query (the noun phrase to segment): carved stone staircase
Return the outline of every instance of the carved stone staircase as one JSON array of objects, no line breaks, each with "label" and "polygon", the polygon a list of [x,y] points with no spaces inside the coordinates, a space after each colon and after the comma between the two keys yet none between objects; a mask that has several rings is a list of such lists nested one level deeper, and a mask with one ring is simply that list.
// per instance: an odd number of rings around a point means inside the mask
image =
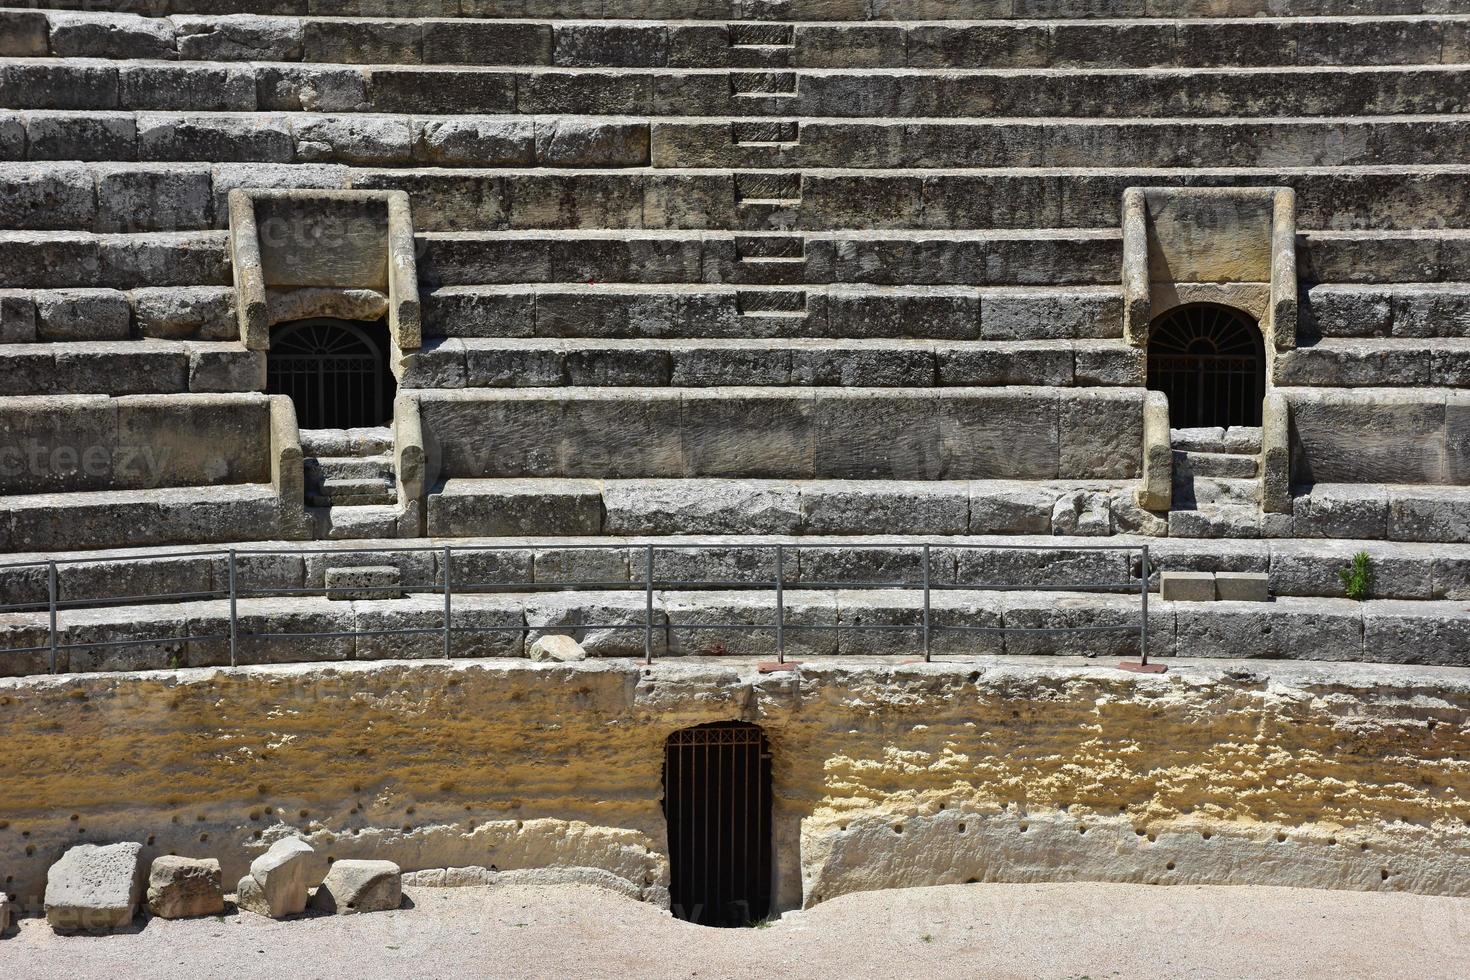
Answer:
[{"label": "carved stone staircase", "polygon": [[1263,517],[1259,504],[1261,433],[1260,427],[1234,427],[1229,429],[1215,428],[1174,429],[1170,432],[1173,449],[1173,508],[1169,517],[1169,535],[1181,537],[1259,537],[1265,535]]},{"label": "carved stone staircase", "polygon": [[308,512],[316,523],[318,537],[338,540],[396,536],[397,499],[392,458],[392,436],[389,427],[339,430],[302,430],[301,437]]}]

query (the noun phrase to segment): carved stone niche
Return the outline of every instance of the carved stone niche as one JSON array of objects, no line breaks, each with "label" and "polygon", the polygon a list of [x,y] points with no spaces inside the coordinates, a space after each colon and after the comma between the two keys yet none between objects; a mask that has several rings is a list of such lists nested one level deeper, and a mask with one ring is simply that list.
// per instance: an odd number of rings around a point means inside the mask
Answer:
[{"label": "carved stone niche", "polygon": [[1295,196],[1290,188],[1271,187],[1127,188],[1123,198],[1123,275],[1125,335],[1134,346],[1146,346],[1152,321],[1173,308],[1190,303],[1209,302],[1244,310],[1256,319],[1269,349],[1286,350],[1295,348],[1298,313],[1295,238]]},{"label": "carved stone niche", "polygon": [[228,195],[230,231],[229,238],[241,342],[249,350],[268,350],[272,325],[313,317],[330,317],[360,321],[387,318],[396,368],[405,352],[421,348],[422,336],[413,230],[408,195],[401,191],[234,189]]}]

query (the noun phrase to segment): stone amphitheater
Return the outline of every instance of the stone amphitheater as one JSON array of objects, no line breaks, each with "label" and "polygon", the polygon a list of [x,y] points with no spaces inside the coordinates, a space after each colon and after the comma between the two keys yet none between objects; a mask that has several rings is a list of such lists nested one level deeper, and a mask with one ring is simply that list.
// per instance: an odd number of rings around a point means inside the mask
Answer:
[{"label": "stone amphitheater", "polygon": [[1470,2],[1451,0],[45,0],[0,12],[0,888],[38,912],[48,869],[74,843],[138,842],[145,854],[218,858],[229,882],[275,841],[298,835],[332,858],[386,858],[429,877],[478,881],[505,871],[585,876],[707,924],[743,924],[859,889],[972,881],[1255,883],[1470,895],[1470,535]]}]

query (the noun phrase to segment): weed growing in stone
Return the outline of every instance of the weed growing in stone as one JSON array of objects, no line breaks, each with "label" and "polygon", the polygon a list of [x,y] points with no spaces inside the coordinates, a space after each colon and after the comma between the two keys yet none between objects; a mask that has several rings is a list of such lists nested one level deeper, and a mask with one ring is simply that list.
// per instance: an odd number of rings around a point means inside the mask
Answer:
[{"label": "weed growing in stone", "polygon": [[1370,556],[1365,550],[1354,554],[1350,567],[1339,570],[1339,577],[1343,584],[1346,596],[1354,601],[1364,601],[1368,596],[1372,587],[1373,575]]}]

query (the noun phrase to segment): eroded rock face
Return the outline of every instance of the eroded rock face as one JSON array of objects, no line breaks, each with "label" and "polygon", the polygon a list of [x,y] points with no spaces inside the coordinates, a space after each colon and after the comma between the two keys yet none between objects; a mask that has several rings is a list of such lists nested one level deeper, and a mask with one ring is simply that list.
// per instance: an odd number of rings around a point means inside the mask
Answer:
[{"label": "eroded rock face", "polygon": [[390,861],[349,859],[336,862],[310,900],[311,908],[337,914],[350,914],[397,909],[402,900],[401,873],[398,865]]},{"label": "eroded rock face", "polygon": [[222,914],[224,908],[220,861],[213,859],[194,859],[164,854],[154,860],[150,871],[147,897],[149,910],[154,916],[170,919],[186,918]]},{"label": "eroded rock face", "polygon": [[45,913],[49,924],[57,931],[104,931],[128,925],[134,917],[140,895],[139,858],[143,845],[128,842],[102,846],[84,844],[69,849],[49,870],[45,894]]},{"label": "eroded rock face", "polygon": [[[228,881],[240,880],[240,906],[277,914],[261,888],[246,863],[299,836],[315,851],[292,893],[300,904],[328,860],[389,860],[409,871],[482,866],[492,875],[589,868],[623,893],[666,904],[670,877],[662,780],[664,742],[672,731],[712,721],[745,720],[761,725],[772,749],[777,907],[792,908],[858,889],[964,881],[1104,880],[1363,887],[1451,894],[1470,891],[1470,779],[1461,762],[1470,752],[1470,678],[1452,667],[1174,659],[1163,676],[1130,675],[1105,664],[986,657],[922,664],[807,661],[798,670],[761,676],[750,657],[657,661],[651,666],[609,659],[535,664],[522,660],[386,661],[0,679],[2,818],[37,845],[37,858],[11,855],[12,895],[40,895],[47,860],[77,834],[67,815],[79,812],[89,832],[141,839],[154,834],[156,849],[194,852],[206,831]],[[74,769],[56,770],[51,730],[61,724],[86,752]],[[199,732],[229,733],[219,752],[198,751]],[[1259,611],[1276,603],[1210,603],[1200,608]],[[188,821],[172,822],[183,794],[191,798]]]}]

